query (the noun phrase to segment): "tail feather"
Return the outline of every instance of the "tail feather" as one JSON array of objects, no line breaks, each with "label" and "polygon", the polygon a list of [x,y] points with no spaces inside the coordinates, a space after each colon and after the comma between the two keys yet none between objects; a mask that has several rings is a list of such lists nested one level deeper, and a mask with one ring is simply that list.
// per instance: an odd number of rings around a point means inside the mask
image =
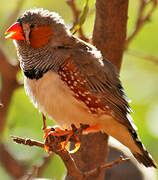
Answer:
[{"label": "tail feather", "polygon": [[152,167],[157,168],[157,167],[151,156],[145,149],[145,148],[139,139],[137,135],[136,131],[132,130],[129,129],[130,132],[136,145],[137,145],[137,148],[138,146],[140,150],[142,154],[141,154],[137,152],[132,152],[134,156],[138,161],[140,163],[147,167]]},{"label": "tail feather", "polygon": [[150,155],[146,150],[143,155],[142,155],[138,153],[133,153],[134,156],[138,161],[140,163],[147,167],[152,167],[157,168],[157,167],[153,160],[152,161],[152,157],[150,157]]},{"label": "tail feather", "polygon": [[122,124],[114,119],[109,119],[111,120],[103,121],[106,124],[103,124],[103,128],[102,130],[107,134],[108,134],[116,139],[124,145],[129,148],[129,149],[133,154],[137,161],[147,167],[152,167],[156,168],[156,165],[152,159],[152,158],[149,153],[148,153],[143,145],[139,139],[136,132],[132,126],[130,128]]}]

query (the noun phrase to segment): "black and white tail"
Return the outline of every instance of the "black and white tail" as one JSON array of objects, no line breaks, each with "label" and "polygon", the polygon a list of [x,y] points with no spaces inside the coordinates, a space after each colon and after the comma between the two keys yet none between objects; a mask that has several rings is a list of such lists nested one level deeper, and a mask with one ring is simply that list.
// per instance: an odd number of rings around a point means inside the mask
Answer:
[{"label": "black and white tail", "polygon": [[156,165],[151,156],[145,149],[145,148],[139,139],[137,135],[136,131],[132,130],[129,129],[130,134],[132,135],[133,139],[135,142],[135,143],[141,152],[141,154],[137,152],[132,152],[134,156],[138,161],[140,163],[147,167],[152,167],[157,168]]}]

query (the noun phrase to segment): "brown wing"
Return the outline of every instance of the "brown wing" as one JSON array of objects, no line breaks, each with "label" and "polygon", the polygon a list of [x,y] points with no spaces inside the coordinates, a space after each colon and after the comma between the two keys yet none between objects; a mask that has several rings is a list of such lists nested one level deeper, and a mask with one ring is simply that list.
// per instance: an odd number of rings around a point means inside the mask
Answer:
[{"label": "brown wing", "polygon": [[97,59],[93,57],[88,54],[86,55],[81,53],[78,57],[76,55],[71,57],[71,62],[69,62],[75,70],[80,76],[81,79],[85,82],[87,82],[82,85],[82,87],[88,89],[88,90],[94,98],[95,97],[100,100],[102,104],[105,108],[107,111],[106,107],[110,107],[109,108],[112,112],[112,114],[116,120],[125,125],[129,128],[131,129],[135,128],[135,124],[134,126],[133,121],[130,115],[131,110],[129,106],[128,101],[127,99],[120,81],[118,73],[115,67],[108,60],[104,59],[103,59],[102,63]]}]

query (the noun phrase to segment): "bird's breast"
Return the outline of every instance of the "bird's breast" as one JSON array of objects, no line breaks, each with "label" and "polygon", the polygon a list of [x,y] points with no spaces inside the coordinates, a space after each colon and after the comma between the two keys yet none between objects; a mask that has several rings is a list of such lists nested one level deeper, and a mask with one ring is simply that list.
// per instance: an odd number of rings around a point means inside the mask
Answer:
[{"label": "bird's breast", "polygon": [[74,99],[73,93],[67,85],[60,78],[57,74],[51,71],[45,73],[43,77],[37,80],[25,78],[24,82],[26,93],[30,96],[31,100],[35,106],[36,107],[42,112],[45,114],[47,114],[52,118],[61,126],[64,128],[70,128],[72,123],[79,127],[80,123],[86,124],[93,125],[97,124],[96,118],[88,111],[88,108],[83,102],[79,101],[75,98]]}]

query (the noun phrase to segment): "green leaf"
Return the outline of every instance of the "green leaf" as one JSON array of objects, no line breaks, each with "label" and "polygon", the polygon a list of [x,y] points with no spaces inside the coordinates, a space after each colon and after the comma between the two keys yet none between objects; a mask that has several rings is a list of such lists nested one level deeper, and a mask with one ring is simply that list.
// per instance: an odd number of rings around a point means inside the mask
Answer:
[{"label": "green leaf", "polygon": [[83,8],[82,13],[81,11],[80,16],[78,20],[78,24],[74,27],[71,29],[73,30],[71,30],[74,35],[81,27],[84,23],[87,17],[89,10],[89,0],[86,0],[86,1]]},{"label": "green leaf", "polygon": [[82,10],[81,15],[78,21],[78,26],[80,26],[81,27],[84,23],[87,17],[89,10],[89,3],[88,5],[89,1],[90,0],[86,0],[86,2],[84,6],[83,11]]}]

